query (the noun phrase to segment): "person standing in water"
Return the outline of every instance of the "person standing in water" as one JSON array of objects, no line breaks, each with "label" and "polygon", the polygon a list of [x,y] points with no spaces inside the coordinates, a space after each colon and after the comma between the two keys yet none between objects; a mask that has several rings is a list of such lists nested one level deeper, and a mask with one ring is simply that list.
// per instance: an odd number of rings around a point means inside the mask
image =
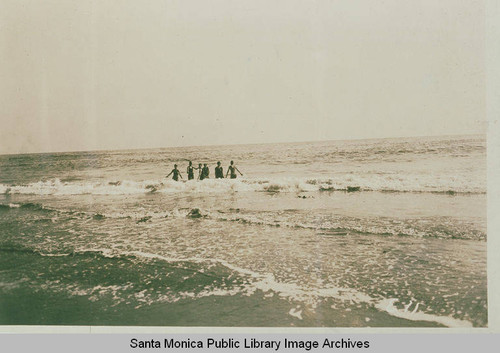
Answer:
[{"label": "person standing in water", "polygon": [[198,168],[195,168],[199,171],[198,180],[203,180],[202,170],[203,168],[202,169],[202,165],[200,162],[198,165]]},{"label": "person standing in water", "polygon": [[202,174],[201,172],[202,177],[203,178],[199,180],[202,180],[206,178],[208,179],[209,177],[209,168],[206,163],[205,163],[202,169]]},{"label": "person standing in water", "polygon": [[194,178],[194,170],[195,168],[193,166],[191,161],[189,161],[189,166],[188,164],[187,170],[188,180],[193,180]]},{"label": "person standing in water", "polygon": [[174,169],[165,177],[168,178],[172,173],[173,175],[173,180],[178,181],[179,176],[180,176],[182,180],[182,175],[181,175],[179,170],[177,168],[177,164],[174,164]]},{"label": "person standing in water", "polygon": [[227,177],[227,176],[230,172],[230,177],[231,179],[235,179],[237,177],[236,172],[237,171],[242,176],[244,175],[238,170],[236,166],[235,166],[233,161],[231,161],[226,174],[226,179]]},{"label": "person standing in water", "polygon": [[217,179],[224,178],[223,172],[223,168],[220,161],[218,161],[215,170],[215,178]]}]

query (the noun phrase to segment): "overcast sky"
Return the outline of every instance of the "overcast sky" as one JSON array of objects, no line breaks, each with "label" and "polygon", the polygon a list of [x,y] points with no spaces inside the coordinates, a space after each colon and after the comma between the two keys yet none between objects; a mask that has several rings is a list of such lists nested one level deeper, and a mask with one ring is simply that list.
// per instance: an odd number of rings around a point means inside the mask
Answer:
[{"label": "overcast sky", "polygon": [[484,7],[482,1],[432,0],[324,0],[320,1],[272,0],[146,0],[50,1],[0,0],[0,153],[36,152],[272,142],[481,133],[485,131]]}]

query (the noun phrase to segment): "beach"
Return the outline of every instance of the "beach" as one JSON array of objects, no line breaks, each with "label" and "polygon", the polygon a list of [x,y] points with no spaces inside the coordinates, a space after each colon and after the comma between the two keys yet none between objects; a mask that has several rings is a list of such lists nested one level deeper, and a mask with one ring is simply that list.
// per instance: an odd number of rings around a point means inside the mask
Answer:
[{"label": "beach", "polygon": [[[486,137],[472,135],[268,144],[163,148],[155,149],[10,155],[0,155],[0,325],[224,326],[315,327],[487,327]],[[186,181],[187,160],[210,165],[211,179]],[[243,174],[236,179],[213,179],[215,163],[221,161],[225,172],[231,159]],[[184,180],[164,179],[177,163]]]}]

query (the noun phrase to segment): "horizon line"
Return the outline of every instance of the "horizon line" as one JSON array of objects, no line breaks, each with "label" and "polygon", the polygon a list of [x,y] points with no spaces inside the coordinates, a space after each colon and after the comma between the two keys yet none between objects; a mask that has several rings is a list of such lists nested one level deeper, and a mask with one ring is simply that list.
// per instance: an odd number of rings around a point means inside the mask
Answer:
[{"label": "horizon line", "polygon": [[74,150],[58,151],[36,152],[3,153],[0,153],[0,156],[15,156],[22,155],[45,154],[83,153],[108,152],[112,152],[144,150],[171,149],[178,148],[209,147],[233,146],[256,145],[287,144],[299,143],[302,144],[310,143],[351,141],[368,140],[384,140],[391,139],[414,138],[437,137],[447,137],[470,136],[483,136],[487,137],[487,133],[473,133],[469,134],[452,134],[420,135],[386,137],[357,138],[341,139],[312,140],[292,141],[249,143],[219,144],[207,144],[197,145],[175,146],[148,147],[130,148],[95,149],[83,150]]}]

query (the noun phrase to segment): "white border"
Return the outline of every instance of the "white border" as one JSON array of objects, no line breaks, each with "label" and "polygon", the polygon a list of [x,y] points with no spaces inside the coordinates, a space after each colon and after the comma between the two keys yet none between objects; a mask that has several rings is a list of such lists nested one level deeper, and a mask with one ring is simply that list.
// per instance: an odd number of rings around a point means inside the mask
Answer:
[{"label": "white border", "polygon": [[105,334],[116,333],[154,333],[158,334],[171,333],[217,333],[224,334],[257,333],[317,334],[354,334],[399,333],[406,334],[410,333],[423,334],[469,334],[500,333],[500,176],[500,52],[500,0],[485,0],[485,24],[486,40],[485,44],[486,90],[487,137],[488,143],[487,153],[488,173],[487,210],[488,228],[487,250],[488,262],[488,327],[467,329],[441,328],[302,328],[236,327],[183,327],[131,326],[0,326],[0,333],[63,333],[67,334],[76,333],[86,334],[91,333]]}]

